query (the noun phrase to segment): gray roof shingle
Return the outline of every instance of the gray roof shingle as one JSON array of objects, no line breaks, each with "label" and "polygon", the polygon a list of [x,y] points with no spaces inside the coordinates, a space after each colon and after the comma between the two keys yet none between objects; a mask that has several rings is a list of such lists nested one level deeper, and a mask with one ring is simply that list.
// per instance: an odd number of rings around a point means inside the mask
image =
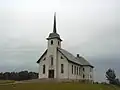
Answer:
[{"label": "gray roof shingle", "polygon": [[93,67],[89,62],[82,57],[76,57],[67,51],[63,49],[59,48],[58,47],[58,51],[59,51],[70,61],[74,63],[81,64],[79,65],[85,66],[89,66]]}]

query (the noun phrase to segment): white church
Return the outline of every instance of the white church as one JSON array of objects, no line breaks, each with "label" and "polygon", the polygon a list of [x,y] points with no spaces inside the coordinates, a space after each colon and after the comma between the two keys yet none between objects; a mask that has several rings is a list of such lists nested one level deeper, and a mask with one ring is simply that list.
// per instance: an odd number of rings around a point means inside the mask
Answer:
[{"label": "white church", "polygon": [[53,32],[48,35],[50,36],[46,39],[48,40],[47,44],[47,48],[43,54],[41,56],[37,62],[39,65],[39,79],[47,79],[51,78],[49,79],[66,80],[79,80],[83,81],[81,80],[93,81],[93,70],[94,66],[93,66],[84,58],[78,54],[75,56],[61,47],[61,45],[62,39],[61,39],[59,34],[57,33],[56,26],[56,13],[54,16],[54,23]]}]

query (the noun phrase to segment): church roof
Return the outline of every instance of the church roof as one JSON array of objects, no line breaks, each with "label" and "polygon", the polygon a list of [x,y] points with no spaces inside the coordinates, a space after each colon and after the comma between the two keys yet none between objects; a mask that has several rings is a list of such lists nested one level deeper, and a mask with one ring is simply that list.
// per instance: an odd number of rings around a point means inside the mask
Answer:
[{"label": "church roof", "polygon": [[58,52],[59,50],[60,52],[61,53],[71,62],[78,64],[82,66],[89,66],[93,67],[89,62],[82,57],[76,57],[67,51],[61,48],[58,48]]},{"label": "church roof", "polygon": [[50,33],[48,38],[47,39],[47,40],[56,38],[62,41],[60,38],[60,35],[56,33]]}]

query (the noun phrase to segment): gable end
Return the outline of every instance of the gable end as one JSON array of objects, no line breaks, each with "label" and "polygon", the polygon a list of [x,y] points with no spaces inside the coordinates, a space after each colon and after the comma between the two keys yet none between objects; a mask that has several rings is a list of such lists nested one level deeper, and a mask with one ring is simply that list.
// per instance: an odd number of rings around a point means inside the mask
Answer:
[{"label": "gable end", "polygon": [[45,50],[45,51],[36,63],[39,63],[42,58],[47,52],[48,49]]}]

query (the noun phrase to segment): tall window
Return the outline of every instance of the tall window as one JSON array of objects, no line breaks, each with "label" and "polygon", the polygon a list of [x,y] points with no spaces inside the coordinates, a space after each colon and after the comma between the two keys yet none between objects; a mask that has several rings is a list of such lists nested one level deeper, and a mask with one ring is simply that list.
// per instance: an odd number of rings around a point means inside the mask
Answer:
[{"label": "tall window", "polygon": [[80,74],[80,66],[79,68],[79,76]]},{"label": "tall window", "polygon": [[77,76],[78,74],[78,66],[77,68]]},{"label": "tall window", "polygon": [[76,66],[74,66],[74,74],[76,74]]},{"label": "tall window", "polygon": [[45,65],[43,65],[43,74],[45,74]]},{"label": "tall window", "polygon": [[53,45],[53,40],[51,40],[51,45]]},{"label": "tall window", "polygon": [[85,71],[85,68],[83,68],[83,71]]},{"label": "tall window", "polygon": [[64,66],[65,65],[61,64],[61,73],[64,73]]},{"label": "tall window", "polygon": [[72,66],[72,75],[73,73],[73,64]]},{"label": "tall window", "polygon": [[83,73],[83,78],[84,80],[85,76]]},{"label": "tall window", "polygon": [[51,67],[53,64],[53,56],[51,56]]}]

